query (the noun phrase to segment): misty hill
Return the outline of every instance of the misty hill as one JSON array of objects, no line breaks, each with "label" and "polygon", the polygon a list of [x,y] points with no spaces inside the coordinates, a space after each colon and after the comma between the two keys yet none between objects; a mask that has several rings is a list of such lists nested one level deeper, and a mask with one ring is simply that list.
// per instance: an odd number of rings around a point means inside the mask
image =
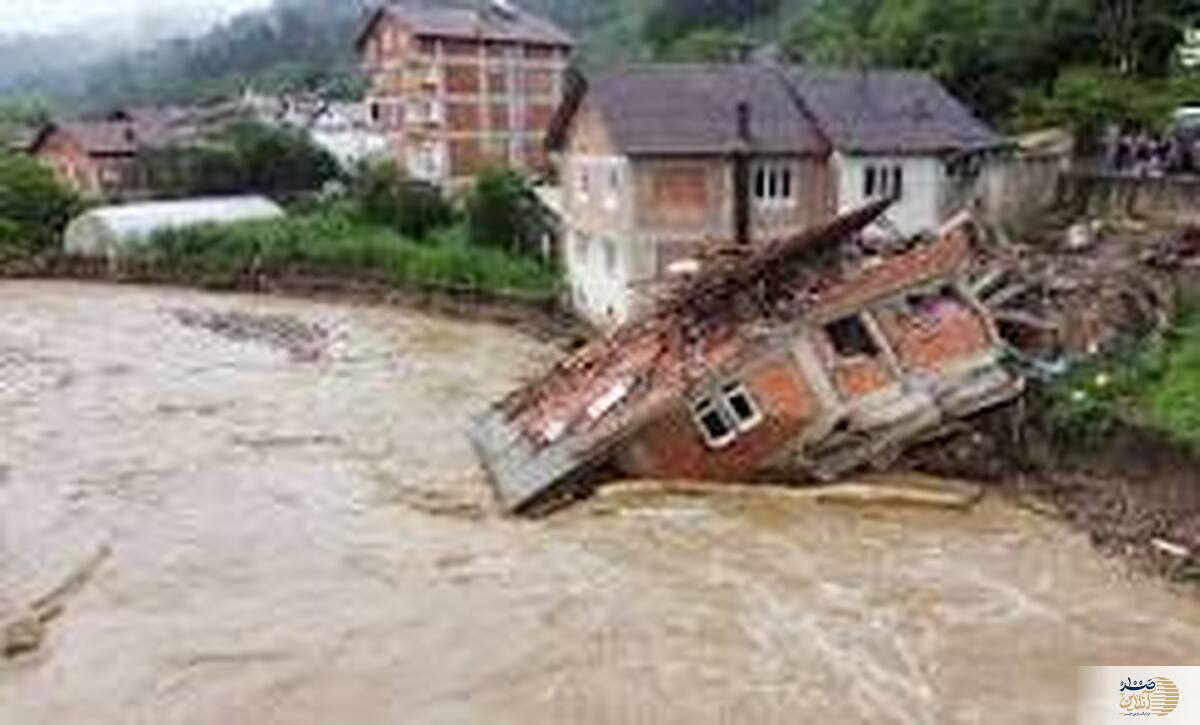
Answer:
[{"label": "misty hill", "polygon": [[[376,0],[276,0],[269,8],[241,15],[197,37],[156,42],[141,50],[116,53],[89,40],[96,50],[63,52],[80,38],[0,40],[0,96],[35,92],[52,100],[58,106],[73,109],[99,109],[127,102],[183,102],[230,96],[250,84],[261,90],[324,90],[336,95],[354,94],[358,88],[352,40]],[[675,37],[706,26],[780,28],[769,19],[807,2],[801,0],[517,0],[521,8],[553,18],[581,40],[581,61],[590,68],[617,60],[645,59],[668,51]],[[439,4],[478,5],[475,0],[443,0]],[[28,63],[4,63],[6,57],[30,59]]]}]

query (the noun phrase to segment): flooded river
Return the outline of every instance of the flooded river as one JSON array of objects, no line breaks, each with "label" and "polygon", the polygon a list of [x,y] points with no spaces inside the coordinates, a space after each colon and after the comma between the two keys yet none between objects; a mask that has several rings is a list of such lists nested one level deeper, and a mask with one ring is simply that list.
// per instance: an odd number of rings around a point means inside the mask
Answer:
[{"label": "flooded river", "polygon": [[505,329],[385,309],[139,288],[0,282],[0,621],[54,587],[102,546],[112,553],[54,621],[42,651],[0,667],[0,722],[33,724],[514,723],[797,723],[1070,722],[1076,665],[1200,663],[1200,602],[1099,558],[1082,537],[1047,519],[990,500],[971,513],[859,510],[769,498],[648,496],[583,506],[544,522],[515,522],[498,515],[461,429],[466,419],[552,359],[552,350]]}]

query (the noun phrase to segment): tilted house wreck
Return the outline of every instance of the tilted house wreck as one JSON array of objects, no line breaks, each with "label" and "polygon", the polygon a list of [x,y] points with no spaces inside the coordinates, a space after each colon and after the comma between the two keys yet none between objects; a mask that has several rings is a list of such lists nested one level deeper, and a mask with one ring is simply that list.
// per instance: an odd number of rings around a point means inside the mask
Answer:
[{"label": "tilted house wreck", "polygon": [[578,350],[538,382],[516,393],[477,420],[471,435],[504,506],[512,512],[532,512],[586,488],[597,473],[608,468],[633,477],[746,481],[763,478],[828,480],[873,462],[886,462],[912,444],[934,436],[948,424],[1020,395],[1024,381],[1002,364],[1003,345],[988,311],[977,299],[969,281],[975,226],[965,217],[947,226],[939,238],[870,250],[858,235],[886,210],[891,200],[879,200],[798,236],[761,246],[736,248],[709,255],[698,273],[661,289],[655,310]]}]

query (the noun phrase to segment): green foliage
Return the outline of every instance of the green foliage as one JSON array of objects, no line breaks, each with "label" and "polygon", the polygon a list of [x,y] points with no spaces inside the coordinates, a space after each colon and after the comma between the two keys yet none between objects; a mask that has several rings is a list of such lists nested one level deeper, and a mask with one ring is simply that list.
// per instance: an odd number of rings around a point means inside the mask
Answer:
[{"label": "green foliage", "polygon": [[654,4],[646,17],[643,32],[648,43],[661,54],[683,38],[701,30],[717,30],[743,27],[755,20],[778,10],[782,0],[661,0]]},{"label": "green foliage", "polygon": [[384,162],[369,165],[360,171],[355,180],[353,188],[353,196],[364,216],[375,223],[390,226],[409,238],[424,240],[432,231],[455,224],[457,214],[437,187],[408,179],[401,175],[394,163]]},{"label": "green foliage", "polygon": [[255,274],[283,274],[295,270],[381,277],[398,286],[466,289],[547,296],[553,293],[556,283],[553,273],[539,262],[490,249],[478,249],[468,244],[463,232],[445,232],[424,243],[414,242],[385,227],[365,222],[345,210],[329,209],[322,212],[287,219],[167,230],[157,234],[140,253],[145,260],[185,274],[204,285],[226,287]]},{"label": "green foliage", "polygon": [[1188,302],[1175,326],[1165,339],[1150,341],[1081,366],[1048,390],[1047,413],[1053,432],[1071,442],[1097,443],[1119,423],[1126,422],[1153,428],[1180,442],[1193,446],[1200,446],[1200,307]]},{"label": "green foliage", "polygon": [[1110,70],[1095,68],[1074,68],[1064,70],[1048,94],[1031,94],[1023,98],[1019,110],[1018,125],[1027,128],[1051,125],[1060,125],[1074,130],[1081,149],[1086,152],[1094,149],[1104,129],[1111,124],[1159,131],[1167,124],[1172,110],[1200,97],[1200,78],[1181,76],[1168,79],[1136,78]]},{"label": "green foliage", "polygon": [[467,223],[471,240],[480,246],[496,247],[517,254],[536,255],[547,231],[547,227],[538,202],[527,179],[515,171],[500,169],[485,172],[478,177],[466,203]]},{"label": "green foliage", "polygon": [[61,232],[78,208],[78,200],[57,182],[53,175],[34,160],[0,152],[0,248],[0,255],[11,256],[35,254],[57,243]]},{"label": "green foliage", "polygon": [[336,161],[300,131],[273,128],[255,122],[245,122],[236,125],[223,135],[194,145],[157,151],[145,159],[156,187],[176,196],[216,195],[238,193],[255,193],[281,197],[318,190],[327,182],[339,178],[341,171]]},{"label": "green foliage", "polygon": [[19,97],[8,100],[0,100],[0,147],[4,146],[14,139],[18,133],[31,130],[41,126],[49,121],[50,115],[46,106],[40,99],[31,97]]},{"label": "green foliage", "polygon": [[931,71],[982,114],[994,120],[1005,120],[1025,99],[1049,95],[1065,68],[1092,66],[1127,77],[1162,78],[1169,72],[1171,56],[1184,28],[1191,19],[1186,0],[816,0],[794,25],[787,46],[794,56],[817,63],[915,67]]},{"label": "green foliage", "polygon": [[661,60],[676,62],[728,62],[737,60],[742,49],[747,48],[747,39],[733,32],[718,28],[708,28],[693,31],[676,39],[662,50],[659,55]]}]

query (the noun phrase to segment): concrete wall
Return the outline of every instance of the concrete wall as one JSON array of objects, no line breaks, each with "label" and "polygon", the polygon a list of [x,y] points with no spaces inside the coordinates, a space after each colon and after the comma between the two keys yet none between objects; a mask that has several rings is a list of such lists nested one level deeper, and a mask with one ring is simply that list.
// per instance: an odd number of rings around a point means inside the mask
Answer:
[{"label": "concrete wall", "polygon": [[1017,154],[997,157],[987,160],[974,195],[979,201],[979,209],[986,219],[1019,229],[1055,207],[1061,199],[1063,177],[1070,167],[1070,157],[1064,154]]},{"label": "concrete wall", "polygon": [[1080,173],[1067,175],[1064,180],[1063,200],[1080,214],[1095,217],[1135,218],[1150,222],[1175,225],[1200,225],[1200,178],[1146,178]]}]

